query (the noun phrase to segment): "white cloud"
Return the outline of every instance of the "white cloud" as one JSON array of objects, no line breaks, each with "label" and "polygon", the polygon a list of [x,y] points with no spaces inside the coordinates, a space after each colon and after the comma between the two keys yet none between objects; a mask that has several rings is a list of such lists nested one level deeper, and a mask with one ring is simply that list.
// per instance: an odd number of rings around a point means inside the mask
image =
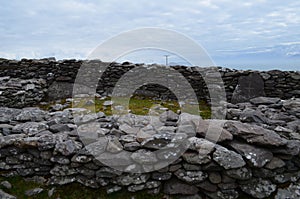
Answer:
[{"label": "white cloud", "polygon": [[218,0],[183,1],[177,0],[152,1],[144,0],[112,0],[108,1],[86,0],[63,1],[47,0],[42,1],[36,0],[26,1],[3,1],[0,10],[0,37],[1,41],[0,52],[0,57],[44,56],[52,54],[59,57],[85,56],[89,51],[108,38],[120,32],[141,27],[158,27],[172,29],[183,33],[197,41],[207,48],[213,55],[222,56],[222,52],[217,49],[229,50],[240,49],[251,46],[258,48],[263,48],[290,42],[298,42],[300,35],[300,2],[291,0],[284,1],[274,0],[251,0],[246,1]]}]

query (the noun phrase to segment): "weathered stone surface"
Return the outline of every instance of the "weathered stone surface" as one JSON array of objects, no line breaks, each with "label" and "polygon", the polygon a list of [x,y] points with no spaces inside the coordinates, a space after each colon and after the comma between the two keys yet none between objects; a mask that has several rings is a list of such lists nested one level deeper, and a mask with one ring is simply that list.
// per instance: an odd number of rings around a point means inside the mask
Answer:
[{"label": "weathered stone surface", "polygon": [[25,191],[25,195],[28,196],[33,196],[38,194],[44,191],[44,189],[40,188],[36,188],[32,189]]},{"label": "weathered stone surface", "polygon": [[264,87],[264,82],[260,75],[256,73],[252,73],[247,76],[243,76],[239,77],[238,82],[238,84],[234,90],[231,102],[234,103],[246,102],[253,98],[263,96],[265,96]]},{"label": "weathered stone surface", "polygon": [[70,131],[70,127],[69,129],[68,125],[64,124],[53,124],[55,125],[51,125],[49,128],[49,130],[55,133],[61,132],[64,131]]},{"label": "weathered stone surface", "polygon": [[14,120],[21,121],[28,121],[37,122],[44,121],[46,116],[46,112],[38,108],[23,108],[19,114],[14,117]]},{"label": "weathered stone surface", "polygon": [[73,84],[72,83],[64,82],[57,82],[55,81],[50,85],[48,90],[47,92],[47,96],[49,100],[66,99],[64,98],[72,97],[73,88]]},{"label": "weathered stone surface", "polygon": [[206,139],[211,141],[214,142],[222,142],[228,140],[232,140],[233,138],[232,134],[225,129],[223,129],[223,124],[224,126],[225,121],[221,120],[199,120],[199,121],[197,124],[197,128],[196,130],[198,135],[199,135],[206,138]]},{"label": "weathered stone surface", "polygon": [[247,181],[247,183],[240,185],[240,187],[242,190],[244,192],[250,195],[255,198],[265,198],[271,195],[276,189],[276,185],[267,180],[257,179],[251,179],[253,180]]},{"label": "weathered stone surface", "polygon": [[181,181],[178,180],[174,178],[168,181],[164,184],[163,192],[167,194],[171,194],[172,195],[177,194],[190,195],[194,195],[198,193],[198,188],[192,185],[186,184]]},{"label": "weathered stone surface", "polygon": [[285,188],[279,188],[277,193],[275,197],[275,199],[286,199],[290,198],[291,199],[296,198],[300,198],[300,185],[298,184],[291,184],[289,187]]},{"label": "weathered stone surface", "polygon": [[233,151],[231,151],[221,146],[216,146],[216,150],[213,154],[213,160],[215,160],[218,164],[226,169],[230,169],[243,167],[246,164],[241,155],[240,155]]},{"label": "weathered stone surface", "polygon": [[170,110],[168,110],[166,111],[159,116],[160,121],[164,123],[171,122],[177,122],[179,118],[179,116],[177,114]]},{"label": "weathered stone surface", "polygon": [[73,141],[74,140],[68,140],[66,141],[57,143],[55,146],[55,150],[59,152],[63,155],[67,156],[73,154],[80,149],[81,149],[82,145],[81,143]]},{"label": "weathered stone surface", "polygon": [[271,169],[271,170],[284,167],[285,166],[285,162],[279,158],[275,157],[273,157],[271,161],[266,164],[265,166],[267,169]]},{"label": "weathered stone surface", "polygon": [[272,160],[273,156],[272,152],[269,151],[269,150],[258,147],[243,143],[237,142],[233,142],[229,144],[240,154],[246,158],[250,162],[252,166],[257,167],[263,167],[264,165]]},{"label": "weathered stone surface", "polygon": [[20,114],[22,110],[18,109],[4,107],[0,107],[0,123],[7,123],[13,120],[16,116]]},{"label": "weathered stone surface", "polygon": [[251,170],[245,167],[241,167],[243,168],[235,169],[228,170],[227,169],[226,174],[232,178],[239,180],[247,180],[251,178],[252,177],[252,173]]},{"label": "weathered stone surface", "polygon": [[7,181],[2,181],[0,184],[2,186],[6,188],[7,189],[11,189],[12,187],[11,183]]},{"label": "weathered stone surface", "polygon": [[243,110],[239,116],[241,121],[244,122],[251,123],[255,123],[260,124],[269,122],[268,121],[268,119],[258,110],[254,110],[250,108],[247,108]]},{"label": "weathered stone surface", "polygon": [[16,197],[7,193],[0,189],[0,198],[3,199],[18,199]]},{"label": "weathered stone surface", "polygon": [[256,97],[258,98],[254,98],[250,99],[250,102],[256,105],[266,105],[275,104],[279,102],[280,102],[280,98],[263,97]]},{"label": "weathered stone surface", "polygon": [[244,139],[249,143],[251,143],[261,145],[282,146],[287,144],[287,140],[281,137],[273,131],[264,128],[256,125],[252,125],[235,121],[228,121],[230,122],[226,122],[225,126],[227,130],[235,136],[240,137]]},{"label": "weathered stone surface", "polygon": [[141,184],[146,183],[146,182],[149,178],[150,177],[149,174],[128,174],[126,175],[118,176],[116,180],[116,183],[123,186],[125,185],[126,186],[133,184],[137,185]]},{"label": "weathered stone surface", "polygon": [[141,149],[137,151],[133,153],[132,152],[131,158],[136,162],[143,165],[144,164],[155,164],[158,160],[156,156],[153,152],[142,149]]},{"label": "weathered stone surface", "polygon": [[48,126],[46,124],[39,122],[28,122],[24,123],[18,124],[17,125],[13,127],[12,131],[16,133],[24,133],[30,136],[34,135],[40,132],[48,129]]},{"label": "weathered stone surface", "polygon": [[207,174],[201,171],[186,171],[182,169],[177,170],[174,174],[178,177],[177,178],[179,179],[186,182],[191,183],[196,183],[204,181],[208,176]]}]

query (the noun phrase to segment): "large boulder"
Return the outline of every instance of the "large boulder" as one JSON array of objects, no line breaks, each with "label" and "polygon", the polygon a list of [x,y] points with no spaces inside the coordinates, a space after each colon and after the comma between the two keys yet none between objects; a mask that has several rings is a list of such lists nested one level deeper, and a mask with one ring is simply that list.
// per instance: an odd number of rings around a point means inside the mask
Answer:
[{"label": "large boulder", "polygon": [[243,76],[239,77],[238,82],[238,84],[235,89],[233,93],[233,95],[231,101],[233,103],[247,102],[251,99],[256,97],[265,96],[264,87],[264,82],[261,76],[257,73],[252,73],[247,76]]}]

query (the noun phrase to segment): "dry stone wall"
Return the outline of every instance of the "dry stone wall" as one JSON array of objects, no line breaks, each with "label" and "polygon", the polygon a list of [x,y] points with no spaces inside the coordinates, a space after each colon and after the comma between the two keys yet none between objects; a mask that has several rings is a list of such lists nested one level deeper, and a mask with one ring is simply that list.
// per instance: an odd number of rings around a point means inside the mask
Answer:
[{"label": "dry stone wall", "polygon": [[[0,61],[0,106],[16,107],[20,108],[36,104],[37,102],[65,98],[72,95],[74,81],[78,71],[84,62],[95,66],[94,70],[87,77],[85,81],[89,82],[89,78],[98,78],[97,66],[103,64],[108,64],[98,61],[66,60],[57,61],[54,59],[50,59],[31,60],[23,59],[19,61],[2,59]],[[269,97],[278,97],[282,99],[287,99],[293,97],[300,97],[300,75],[299,71],[280,71],[276,70],[268,71],[248,71],[233,70],[225,68],[218,68],[223,80],[227,97],[227,101],[231,101],[235,103],[240,102],[249,101],[249,99],[263,95]],[[136,67],[145,67],[143,64],[132,64],[125,61],[123,64],[111,63],[100,79],[97,88],[97,93],[101,95],[107,95],[111,94],[117,81],[127,72]],[[210,100],[210,98],[206,84],[198,71],[199,68],[182,66],[170,66],[174,69],[182,74],[191,85],[199,99]],[[165,87],[151,84],[144,86],[136,91],[137,94],[162,98],[174,98],[174,94]],[[207,68],[201,68],[205,76],[210,74],[205,72]],[[154,65],[146,67],[157,67]]]},{"label": "dry stone wall", "polygon": [[[109,194],[122,189],[132,192],[143,190],[153,194],[161,192],[172,195],[190,195],[208,197],[213,199],[236,198],[240,196],[247,198],[299,198],[300,180],[300,99],[281,100],[277,98],[257,97],[246,103],[226,104],[228,109],[227,120],[204,120],[199,117],[185,113],[178,115],[170,111],[163,112],[160,116],[155,117],[141,116],[130,114],[119,116],[106,116],[102,113],[92,113],[81,108],[70,108],[59,111],[49,112],[34,108],[17,109],[4,107],[0,107],[0,174],[7,177],[18,175],[50,185],[58,186],[74,182],[78,182],[85,186],[97,189],[104,186]],[[160,166],[171,157],[176,156],[182,143],[187,144],[187,149],[172,162],[163,167]],[[212,133],[217,131],[222,132],[214,144],[207,135],[209,125],[213,129]],[[170,150],[159,150],[165,146]],[[82,133],[89,135],[82,137]]]}]

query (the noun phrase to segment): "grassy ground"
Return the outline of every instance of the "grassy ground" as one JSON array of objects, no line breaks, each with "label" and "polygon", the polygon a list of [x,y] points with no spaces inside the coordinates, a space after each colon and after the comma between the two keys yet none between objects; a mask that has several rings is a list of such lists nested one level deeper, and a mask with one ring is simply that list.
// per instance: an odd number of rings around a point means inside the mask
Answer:
[{"label": "grassy ground", "polygon": [[[166,197],[162,194],[157,195],[153,195],[149,194],[145,191],[133,193],[123,190],[108,195],[104,189],[94,189],[85,187],[77,183],[73,183],[67,185],[59,186],[55,187],[55,191],[51,199],[58,199],[56,198],[65,199],[134,199],[162,199]],[[0,177],[0,182],[5,180],[9,181],[12,185],[12,189],[6,189],[0,185],[0,189],[4,190],[6,192],[15,196],[19,199],[41,199],[48,198],[48,192],[53,186],[47,186],[49,187],[32,182],[28,182],[24,181],[21,177],[16,177],[6,178]],[[29,197],[24,194],[27,190],[40,187],[44,189],[43,192],[35,196]]]},{"label": "grassy ground", "polygon": [[[134,114],[140,115],[157,114],[162,111],[158,109],[163,107],[176,112],[182,109],[177,101],[173,100],[156,100],[151,98],[147,98],[139,96],[135,96],[130,98],[129,105],[129,110]],[[88,104],[89,99],[85,99],[77,100],[77,102],[69,106],[86,108],[87,109],[98,112],[101,111],[107,115],[111,115],[116,112],[112,112],[112,106],[103,106],[103,102],[111,100],[111,98],[104,99],[93,99],[95,104]],[[189,103],[183,105],[185,111],[191,114],[203,116],[201,117],[208,120],[211,116],[211,109],[205,101],[199,101],[199,106],[197,109],[197,105],[187,104]],[[113,103],[114,101],[113,107],[126,104],[125,98],[113,98]],[[56,102],[51,102],[48,104],[39,106],[43,109],[46,110],[52,105]],[[64,104],[66,100],[61,100],[58,102]],[[117,111],[119,113],[121,112]]]}]

